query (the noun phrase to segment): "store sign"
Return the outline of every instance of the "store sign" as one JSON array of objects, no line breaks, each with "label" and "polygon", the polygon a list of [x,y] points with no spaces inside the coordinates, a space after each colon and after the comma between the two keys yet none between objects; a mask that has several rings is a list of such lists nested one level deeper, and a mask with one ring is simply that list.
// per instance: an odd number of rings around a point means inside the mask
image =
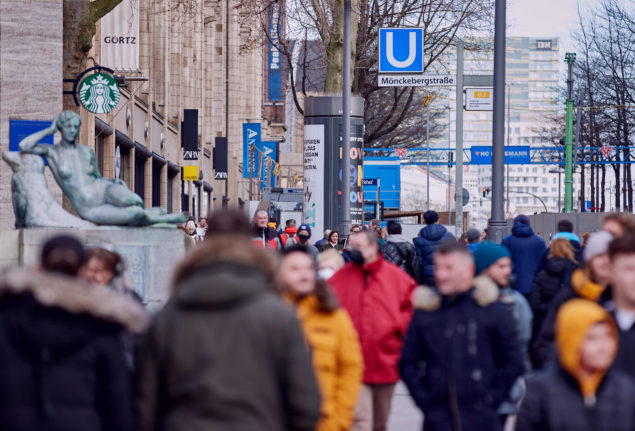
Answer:
[{"label": "store sign", "polygon": [[216,137],[213,155],[213,163],[215,174],[215,180],[227,180],[228,172],[228,162],[227,158],[228,154],[228,142],[226,137]]},{"label": "store sign", "polygon": [[[509,146],[505,148],[505,164],[531,164],[530,146]],[[481,165],[492,164],[492,146],[473,146],[471,149],[471,159],[470,164],[477,165]]]},{"label": "store sign", "polygon": [[117,105],[120,98],[120,90],[118,85],[110,75],[103,73],[96,73],[89,76],[83,80],[79,87],[79,96],[82,106],[90,112],[96,114],[104,114],[113,110]]},{"label": "store sign", "polygon": [[279,37],[282,32],[281,8],[279,2],[272,2],[269,11],[269,32],[268,55],[267,80],[267,97],[269,101],[276,102],[283,100],[282,87],[283,82],[282,65],[282,55],[278,47],[279,41]]},{"label": "store sign", "polygon": [[[9,151],[20,151],[19,144],[26,137],[50,127],[52,123],[49,121],[40,121],[18,120],[9,120]],[[54,135],[52,134],[41,139],[37,144],[47,144],[54,145]]]},{"label": "store sign", "polygon": [[481,87],[477,87],[475,88],[465,88],[465,111],[493,111],[493,88]]},{"label": "store sign", "polygon": [[304,130],[304,178],[303,223],[307,224],[311,227],[313,232],[324,232],[324,205],[325,193],[324,188],[325,182],[324,177],[325,165],[325,140],[324,125],[321,124],[317,125],[305,125]]},{"label": "store sign", "polygon": [[[250,178],[250,172],[255,177],[257,177],[257,172],[255,160],[257,157],[257,150],[261,148],[261,123],[243,123],[243,178]],[[253,150],[250,148],[254,147]]]},{"label": "store sign", "polygon": [[124,0],[100,20],[101,26],[101,65],[119,71],[139,71],[139,0]]},{"label": "store sign", "polygon": [[198,109],[184,109],[183,120],[181,123],[181,140],[182,160],[198,160],[199,156],[198,120]]},{"label": "store sign", "polygon": [[199,167],[197,166],[183,166],[182,168],[183,176],[183,180],[188,181],[195,181],[199,180]]},{"label": "store sign", "polygon": [[537,40],[536,43],[536,50],[540,50],[551,51],[552,49],[552,40]]}]

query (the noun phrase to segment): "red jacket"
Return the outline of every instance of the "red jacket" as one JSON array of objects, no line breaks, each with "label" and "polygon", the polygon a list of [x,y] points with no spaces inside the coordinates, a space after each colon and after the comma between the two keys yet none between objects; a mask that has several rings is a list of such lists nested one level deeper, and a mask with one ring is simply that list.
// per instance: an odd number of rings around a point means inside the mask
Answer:
[{"label": "red jacket", "polygon": [[412,316],[411,294],[417,284],[407,273],[397,266],[385,260],[380,256],[378,260],[368,265],[360,266],[349,263],[329,279],[329,283],[337,294],[341,304],[348,312],[358,333],[364,360],[364,383],[393,383],[399,380],[398,366],[404,338]]}]

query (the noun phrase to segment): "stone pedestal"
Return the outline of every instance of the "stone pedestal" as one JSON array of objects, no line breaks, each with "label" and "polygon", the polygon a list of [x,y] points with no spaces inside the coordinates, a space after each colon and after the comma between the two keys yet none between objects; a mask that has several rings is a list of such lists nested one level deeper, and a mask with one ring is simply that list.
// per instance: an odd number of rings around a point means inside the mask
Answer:
[{"label": "stone pedestal", "polygon": [[36,228],[0,231],[0,267],[22,266],[33,267],[38,264],[41,248],[47,239],[60,234],[70,234],[76,236],[88,247],[95,246],[101,243],[111,244],[124,259],[126,272],[131,278],[135,289],[151,310],[161,306],[168,298],[174,269],[185,256],[185,240],[184,233],[178,229],[131,228],[111,227],[100,227],[92,229],[42,229]]}]

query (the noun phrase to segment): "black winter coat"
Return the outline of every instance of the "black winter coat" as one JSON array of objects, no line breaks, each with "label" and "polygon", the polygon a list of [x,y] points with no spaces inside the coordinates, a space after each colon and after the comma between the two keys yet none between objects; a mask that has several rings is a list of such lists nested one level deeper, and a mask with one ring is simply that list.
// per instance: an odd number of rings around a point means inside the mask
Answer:
[{"label": "black winter coat", "polygon": [[559,258],[554,257],[547,259],[544,269],[539,272],[535,277],[531,292],[530,303],[534,316],[533,326],[535,334],[539,330],[553,300],[558,293],[570,283],[572,273],[577,268],[577,264],[566,258]]},{"label": "black winter coat", "polygon": [[513,264],[513,273],[516,279],[516,284],[515,288],[521,293],[525,295],[529,295],[532,287],[533,280],[538,268],[543,254],[547,248],[543,240],[533,232],[531,227],[519,222],[515,222],[511,235],[506,236],[503,240],[502,244],[506,246],[510,251]]},{"label": "black winter coat", "polygon": [[436,249],[441,243],[455,238],[444,226],[437,224],[433,224],[423,227],[418,236],[414,241],[415,248],[419,259],[422,275],[420,282],[426,285],[435,286],[433,256]]},{"label": "black winter coat", "polygon": [[104,287],[75,285],[73,280],[18,271],[0,276],[0,382],[0,428],[4,431],[132,431],[134,427],[132,384],[121,338],[123,323],[140,329],[145,318],[144,310],[132,301]]},{"label": "black winter coat", "polygon": [[635,324],[628,330],[619,330],[619,341],[618,354],[613,367],[627,374],[635,381]]},{"label": "black winter coat", "polygon": [[313,431],[320,416],[320,397],[302,332],[294,311],[273,294],[273,289],[260,270],[252,265],[219,261],[209,264],[190,273],[177,287],[171,300],[158,314],[149,331],[142,349],[138,383],[137,405],[140,431],[179,431],[206,430],[243,431]]},{"label": "black winter coat", "polygon": [[478,288],[454,298],[435,299],[431,289],[421,287],[416,290],[413,302],[416,309],[406,337],[399,366],[401,376],[416,404],[424,413],[424,430],[429,431],[447,431],[451,429],[462,429],[468,431],[496,431],[501,429],[497,409],[506,398],[513,383],[523,370],[523,360],[511,315],[506,307],[497,301],[498,289],[494,284],[487,305],[479,305],[481,294]]},{"label": "black winter coat", "polygon": [[595,405],[586,406],[577,381],[560,367],[555,366],[527,379],[527,389],[516,423],[516,431],[635,431],[635,384],[624,374],[614,371],[608,371],[597,391]]},{"label": "black winter coat", "polygon": [[400,267],[419,283],[422,283],[421,269],[419,259],[414,246],[409,242],[399,235],[392,235],[382,247],[382,252],[386,260]]}]

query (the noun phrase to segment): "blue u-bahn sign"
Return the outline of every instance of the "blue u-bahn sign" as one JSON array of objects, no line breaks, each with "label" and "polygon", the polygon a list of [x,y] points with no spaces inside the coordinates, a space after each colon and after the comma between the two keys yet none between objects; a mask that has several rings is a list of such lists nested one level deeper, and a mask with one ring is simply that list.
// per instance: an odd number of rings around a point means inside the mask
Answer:
[{"label": "blue u-bahn sign", "polygon": [[[530,146],[509,146],[505,148],[505,164],[531,164]],[[492,164],[492,146],[473,146],[471,149],[471,164],[479,165],[480,164]]]},{"label": "blue u-bahn sign", "polygon": [[423,29],[419,28],[381,28],[379,31],[379,73],[424,73],[424,68],[423,54],[424,50]]}]

